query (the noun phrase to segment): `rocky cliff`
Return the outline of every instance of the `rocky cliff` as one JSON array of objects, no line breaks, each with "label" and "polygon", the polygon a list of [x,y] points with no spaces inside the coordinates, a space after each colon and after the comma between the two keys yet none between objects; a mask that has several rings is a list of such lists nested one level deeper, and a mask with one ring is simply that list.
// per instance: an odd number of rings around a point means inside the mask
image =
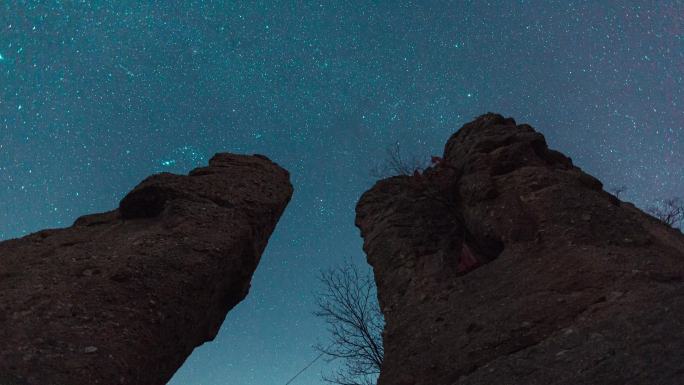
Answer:
[{"label": "rocky cliff", "polygon": [[373,267],[386,324],[384,333],[385,359],[378,385],[526,384],[561,385],[620,384],[683,384],[684,376],[684,236],[603,190],[601,182],[574,166],[570,158],[547,147],[544,137],[529,126],[489,113],[462,127],[446,144],[443,159],[420,175],[394,177],[380,181],[362,196],[357,206],[357,226],[361,229],[368,260]]},{"label": "rocky cliff", "polygon": [[166,173],[150,176],[127,195],[115,211],[81,217],[70,228],[41,231],[25,237],[0,243],[0,384],[57,385],[101,384],[164,385],[195,347],[214,338],[228,311],[247,295],[251,278],[269,238],[292,193],[288,172],[264,157],[218,154],[211,159],[208,167],[195,169],[187,176]]}]

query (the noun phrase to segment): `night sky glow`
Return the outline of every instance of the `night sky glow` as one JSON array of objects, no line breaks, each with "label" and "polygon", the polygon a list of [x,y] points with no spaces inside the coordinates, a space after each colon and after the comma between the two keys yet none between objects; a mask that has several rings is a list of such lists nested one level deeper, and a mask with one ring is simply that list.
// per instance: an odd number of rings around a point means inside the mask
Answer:
[{"label": "night sky glow", "polygon": [[[349,260],[364,262],[358,230],[353,225],[355,202],[373,182],[370,166],[384,157],[384,148],[398,141],[407,152],[426,158],[441,154],[446,139],[462,124],[487,111],[498,112],[534,126],[545,135],[550,146],[571,156],[575,163],[607,185],[629,187],[620,197],[644,208],[659,199],[684,195],[684,1],[404,1],[298,2],[262,1],[51,1],[11,0],[0,3],[0,240],[18,237],[43,228],[68,226],[81,214],[110,210],[142,178],[159,171],[184,172],[204,164],[215,152],[262,153],[290,170],[296,193],[273,235],[254,278],[250,295],[229,314],[216,340],[197,349],[169,384],[174,385],[250,385],[283,384],[317,355],[310,345],[327,338],[323,324],[312,315],[317,271]],[[321,384],[320,373],[334,367],[320,360],[292,384]]]}]

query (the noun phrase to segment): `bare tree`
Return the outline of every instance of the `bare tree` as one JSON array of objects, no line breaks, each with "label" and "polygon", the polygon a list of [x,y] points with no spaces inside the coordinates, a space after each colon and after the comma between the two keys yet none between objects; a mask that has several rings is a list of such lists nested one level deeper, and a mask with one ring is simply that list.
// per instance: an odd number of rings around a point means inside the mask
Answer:
[{"label": "bare tree", "polygon": [[428,166],[427,162],[422,161],[416,156],[412,156],[404,155],[400,147],[399,141],[392,146],[389,146],[386,150],[386,157],[383,162],[375,165],[371,172],[371,176],[378,178],[384,178],[397,175],[413,175],[415,171],[421,171]]},{"label": "bare tree", "polygon": [[665,199],[652,206],[647,209],[648,213],[649,213],[671,227],[676,227],[684,222],[684,202],[678,198],[668,198],[670,199]]},{"label": "bare tree", "polygon": [[320,277],[323,289],[318,295],[318,309],[314,314],[326,321],[332,340],[326,345],[319,345],[315,348],[327,357],[329,361],[337,359],[343,360],[342,367],[332,374],[323,377],[325,382],[341,385],[375,385],[383,361],[384,353],[382,342],[382,332],[384,325],[384,319],[378,305],[375,284],[371,273],[363,274],[356,265],[348,264],[321,272]]},{"label": "bare tree", "polygon": [[626,191],[628,186],[622,185],[611,188],[611,192],[615,195],[616,198],[620,199],[620,195]]}]

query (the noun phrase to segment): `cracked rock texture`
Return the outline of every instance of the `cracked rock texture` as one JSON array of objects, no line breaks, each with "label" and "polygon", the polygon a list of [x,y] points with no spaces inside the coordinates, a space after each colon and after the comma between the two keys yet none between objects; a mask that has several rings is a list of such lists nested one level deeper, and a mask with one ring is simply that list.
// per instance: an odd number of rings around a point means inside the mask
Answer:
[{"label": "cracked rock texture", "polygon": [[81,217],[69,228],[40,231],[22,238],[0,242],[0,384],[53,385],[103,384],[164,385],[195,347],[214,338],[228,311],[247,295],[252,275],[271,234],[293,193],[288,172],[263,156],[246,156],[223,153],[214,156],[207,167],[195,169],[187,176],[164,173],[149,177],[128,194],[114,211]]},{"label": "cracked rock texture", "polygon": [[357,206],[356,224],[361,230],[369,263],[373,266],[381,306],[387,322],[384,333],[385,356],[378,385],[476,385],[505,384],[576,385],[605,384],[684,384],[684,235],[602,190],[602,183],[573,165],[571,159],[547,147],[544,137],[529,126],[495,114],[487,114],[464,126],[447,141],[442,161],[422,174],[383,179],[362,196]]}]

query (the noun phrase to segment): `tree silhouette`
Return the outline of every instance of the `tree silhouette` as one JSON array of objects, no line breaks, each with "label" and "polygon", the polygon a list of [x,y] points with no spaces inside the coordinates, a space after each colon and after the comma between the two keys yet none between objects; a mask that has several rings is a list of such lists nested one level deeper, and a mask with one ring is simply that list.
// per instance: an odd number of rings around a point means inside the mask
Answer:
[{"label": "tree silhouette", "polygon": [[647,211],[649,213],[671,227],[677,227],[684,222],[684,202],[679,198],[668,198],[670,199],[665,199],[648,208]]},{"label": "tree silhouette", "polygon": [[341,385],[371,385],[375,383],[382,364],[384,353],[382,342],[382,331],[385,323],[377,301],[375,282],[370,274],[363,274],[356,265],[348,264],[321,272],[319,279],[324,289],[317,296],[317,311],[313,313],[326,322],[332,339],[326,345],[317,345],[316,349],[327,357],[329,361],[341,359],[344,365],[334,373],[323,377],[325,382]]},{"label": "tree silhouette", "polygon": [[622,185],[611,188],[611,192],[615,195],[616,198],[620,199],[620,195],[626,191],[628,186]]},{"label": "tree silhouette", "polygon": [[391,146],[386,149],[386,157],[382,162],[375,165],[371,170],[371,176],[380,179],[400,175],[412,175],[417,171],[422,171],[429,165],[426,161],[422,161],[416,156],[412,156],[404,155],[398,142]]}]

